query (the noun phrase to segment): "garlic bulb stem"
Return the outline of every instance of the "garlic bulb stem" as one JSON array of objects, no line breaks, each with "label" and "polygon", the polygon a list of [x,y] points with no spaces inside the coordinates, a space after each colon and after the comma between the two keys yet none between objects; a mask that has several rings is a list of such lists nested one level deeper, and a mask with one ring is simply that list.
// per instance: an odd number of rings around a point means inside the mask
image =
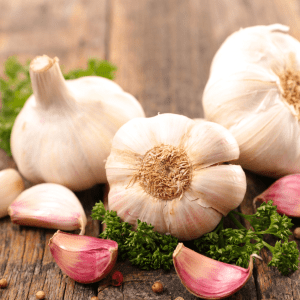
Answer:
[{"label": "garlic bulb stem", "polygon": [[69,105],[70,107],[76,103],[75,99],[72,95],[66,84],[60,68],[58,63],[59,61],[57,57],[52,59],[45,55],[36,57],[31,63],[30,66],[30,74],[32,85],[34,95],[38,105],[40,105],[45,108],[49,108],[49,106],[53,105],[58,106]]}]

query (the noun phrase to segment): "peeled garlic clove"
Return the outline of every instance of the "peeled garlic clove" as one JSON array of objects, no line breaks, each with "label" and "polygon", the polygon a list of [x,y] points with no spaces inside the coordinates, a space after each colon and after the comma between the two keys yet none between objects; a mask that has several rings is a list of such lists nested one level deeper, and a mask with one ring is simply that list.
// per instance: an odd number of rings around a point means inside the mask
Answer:
[{"label": "peeled garlic clove", "polygon": [[258,196],[254,198],[254,205],[258,200],[260,203],[265,202],[272,200],[274,205],[276,205],[278,213],[286,215],[290,217],[300,217],[300,174],[291,174],[293,175],[288,175],[281,178],[274,182],[271,186]]},{"label": "peeled garlic clove", "polygon": [[116,263],[118,251],[118,246],[117,242],[88,236],[81,236],[62,232],[58,230],[50,240],[49,245],[52,256],[62,271],[75,281],[86,284],[96,282],[108,275]]},{"label": "peeled garlic clove", "polygon": [[58,229],[69,231],[81,229],[80,234],[84,234],[85,228],[87,221],[85,213],[80,202],[74,193],[70,190],[62,185],[51,183],[45,183],[43,184],[36,185],[21,193],[10,206],[8,209],[9,214],[13,223],[21,225]]},{"label": "peeled garlic clove", "polygon": [[[243,287],[252,275],[253,265],[253,261],[251,257],[248,270],[238,266],[232,265],[217,261],[202,255],[186,247],[180,242],[173,253],[173,262],[177,273],[182,283],[187,289],[191,293],[198,297],[205,299],[222,299],[233,294]],[[260,258],[256,254],[251,255]]]},{"label": "peeled garlic clove", "polygon": [[8,208],[9,206],[25,188],[24,183],[20,175],[15,169],[9,168],[1,171],[0,172],[0,218],[4,217],[4,216],[8,215]]}]

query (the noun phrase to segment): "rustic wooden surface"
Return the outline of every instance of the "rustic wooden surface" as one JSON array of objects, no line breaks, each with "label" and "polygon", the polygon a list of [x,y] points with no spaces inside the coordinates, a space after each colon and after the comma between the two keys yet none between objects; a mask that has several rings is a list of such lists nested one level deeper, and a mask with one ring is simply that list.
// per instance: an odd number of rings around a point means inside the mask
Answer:
[{"label": "rustic wooden surface", "polygon": [[[201,96],[208,77],[211,60],[217,49],[228,35],[242,27],[280,23],[290,26],[290,34],[300,40],[300,2],[296,0],[164,0],[60,0],[53,1],[35,0],[28,1],[16,0],[11,1],[0,0],[0,62],[15,54],[23,62],[42,54],[59,57],[61,63],[66,70],[85,66],[88,57],[107,59],[118,66],[116,81],[127,91],[132,94],[141,102],[148,117],[167,112],[183,114],[191,118],[202,117]],[[100,299],[110,300],[173,299],[180,296],[185,300],[197,299],[182,286],[174,270],[167,272],[161,270],[153,271],[141,271],[126,262],[117,266],[124,273],[124,283],[119,287],[107,287],[101,282],[89,285],[78,284],[63,274],[53,260],[47,244],[54,231],[50,230],[24,227],[11,224],[9,216],[0,220],[0,277],[6,277],[9,283],[8,287],[0,292],[0,299],[11,300],[33,300],[38,289],[46,292],[46,299],[61,300],[89,299],[97,294]],[[278,272],[266,266],[271,256],[268,251],[262,251],[263,262],[256,261],[253,275],[246,285],[238,293],[226,299],[234,300],[287,299],[300,299],[300,270],[288,277],[281,276]],[[246,196],[240,208],[242,212],[253,213],[252,199],[270,185],[272,180],[247,173],[248,187]],[[77,194],[83,204],[88,216],[94,203],[104,197],[104,186],[98,185],[91,189]],[[86,235],[97,236],[99,232],[99,224],[89,218]],[[9,167],[16,167],[13,161],[0,151],[0,170]],[[165,285],[165,291],[158,296],[151,291],[151,285],[158,280]],[[0,75],[4,66],[0,63]]]}]

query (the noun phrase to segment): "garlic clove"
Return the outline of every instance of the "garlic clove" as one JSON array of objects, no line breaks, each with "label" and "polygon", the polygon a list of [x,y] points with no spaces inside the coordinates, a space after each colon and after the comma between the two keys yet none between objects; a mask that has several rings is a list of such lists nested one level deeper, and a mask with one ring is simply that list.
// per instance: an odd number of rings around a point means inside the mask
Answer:
[{"label": "garlic clove", "polygon": [[255,204],[258,200],[260,203],[265,202],[272,200],[274,205],[276,205],[278,213],[286,215],[290,217],[300,217],[300,174],[291,174],[293,175],[288,175],[281,178],[276,181],[267,189],[262,193],[254,198],[254,202]]},{"label": "garlic clove", "polygon": [[168,225],[168,232],[175,237],[182,241],[192,240],[203,235],[211,231],[218,225],[223,215],[216,210],[210,207],[207,208],[200,205],[197,201],[193,201],[185,194],[182,198],[178,198],[171,201],[166,201],[165,206],[163,209],[163,215],[167,225]]},{"label": "garlic clove", "polygon": [[[158,145],[163,144],[182,147],[185,140],[190,134],[191,130],[195,124],[195,122],[187,117],[182,115],[177,115],[168,113],[166,114],[162,114],[155,117],[149,118],[150,123],[152,127],[152,131],[156,138]],[[176,128],[176,130],[173,129]]]},{"label": "garlic clove", "polygon": [[123,220],[121,221],[127,222],[132,225],[134,229],[136,228],[138,219],[154,226],[154,230],[162,234],[170,231],[164,219],[163,215],[163,211],[167,201],[159,201],[158,199],[152,198],[149,199],[149,197],[138,183],[134,183],[134,186],[127,190],[123,188],[123,183],[119,181],[119,184],[111,185],[111,187],[108,195],[109,199],[109,209],[113,210],[118,212],[118,216]]},{"label": "garlic clove", "polygon": [[15,169],[9,168],[1,171],[0,172],[0,218],[1,218],[8,215],[8,208],[11,204],[17,197],[25,188],[23,180],[19,173]]},{"label": "garlic clove", "polygon": [[278,153],[282,153],[287,146],[287,137],[297,141],[298,137],[298,130],[291,130],[281,124],[295,124],[296,120],[285,106],[280,111],[276,105],[269,107],[266,111],[250,116],[239,123],[240,126],[243,126],[243,131],[240,130],[241,127],[233,126],[231,131],[240,145],[241,154],[237,162],[247,169],[268,177],[278,177],[286,175],[289,173],[296,173],[300,170],[297,164],[291,165],[291,161],[298,161],[299,152],[296,148],[295,151],[289,150],[289,154],[277,160]]},{"label": "garlic clove", "polygon": [[258,255],[253,254],[250,258],[248,270],[238,266],[232,265],[217,261],[202,255],[186,247],[180,242],[173,253],[173,261],[175,269],[182,283],[191,294],[204,299],[223,299],[233,294],[243,287],[252,275],[253,265],[253,261],[252,256],[260,258]]},{"label": "garlic clove", "polygon": [[67,188],[61,185],[52,183],[45,183],[43,184],[36,185],[21,193],[9,207],[8,210],[12,222],[20,225],[40,227],[65,230],[68,231],[79,229],[81,230],[80,234],[83,235],[85,231],[85,227],[87,223],[86,215],[79,200],[73,192]]},{"label": "garlic clove", "polygon": [[96,238],[88,236],[82,236],[74,234],[65,233],[58,230],[49,241],[49,245],[52,256],[62,271],[75,281],[86,284],[96,282],[102,279],[110,273],[116,262],[118,251],[118,245],[115,241]]},{"label": "garlic clove", "polygon": [[217,165],[209,168],[206,168],[194,171],[193,175],[194,179],[191,184],[191,189],[185,193],[187,197],[193,202],[195,201],[200,205],[207,208],[212,208],[225,216],[232,210],[239,206],[246,193],[246,177],[242,167],[235,165]]},{"label": "garlic clove", "polygon": [[[113,140],[112,151],[115,149],[127,151],[136,154],[143,155],[150,149],[154,147],[152,146],[163,144],[178,146],[182,143],[182,136],[186,134],[194,123],[194,121],[184,116],[171,114],[164,114],[149,118],[136,118],[129,121],[120,128],[117,135],[115,135]],[[132,132],[136,133],[133,136]]]},{"label": "garlic clove", "polygon": [[193,165],[193,169],[198,168],[204,168],[208,166],[213,164],[231,161],[237,159],[239,156],[239,147],[237,142],[231,133],[227,129],[220,125],[212,122],[194,121],[194,125],[189,133],[184,136],[185,140],[185,147],[187,154],[191,161]]}]

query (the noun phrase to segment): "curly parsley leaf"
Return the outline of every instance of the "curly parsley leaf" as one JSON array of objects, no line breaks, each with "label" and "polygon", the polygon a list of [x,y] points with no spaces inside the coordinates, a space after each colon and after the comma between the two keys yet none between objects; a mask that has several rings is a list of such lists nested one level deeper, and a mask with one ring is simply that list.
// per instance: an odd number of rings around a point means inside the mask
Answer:
[{"label": "curly parsley leaf", "polygon": [[269,263],[268,265],[271,266],[277,267],[280,272],[284,275],[288,275],[291,272],[293,272],[297,270],[299,261],[298,260],[299,253],[296,242],[295,241],[287,242],[277,241],[274,247],[271,246],[266,243],[264,243],[267,248],[272,252],[272,259]]},{"label": "curly parsley leaf", "polygon": [[[2,105],[0,113],[0,148],[4,150],[11,157],[10,142],[11,131],[15,120],[22,107],[23,107],[26,101],[32,93],[31,82],[29,72],[29,67],[30,61],[27,61],[23,66],[14,55],[7,59],[4,64],[4,71],[5,77],[0,78],[0,93]],[[101,76],[109,79],[113,79],[117,68],[109,62],[104,60],[99,60],[95,58],[92,58],[88,60],[86,69],[81,69],[73,70],[65,74],[64,75],[65,79],[73,79],[85,76]]]},{"label": "curly parsley leaf", "polygon": [[124,259],[128,258],[131,263],[145,270],[162,268],[166,270],[169,270],[173,264],[172,255],[178,243],[178,239],[169,235],[163,235],[154,231],[154,226],[145,222],[137,221],[137,226],[136,231],[132,230],[132,226],[126,222],[121,222],[120,217],[118,217],[115,211],[106,211],[102,202],[100,201],[93,207],[91,216],[94,220],[98,220],[106,224],[106,229],[98,236],[101,238],[115,240],[118,244],[118,255],[119,259]]},{"label": "curly parsley leaf", "polygon": [[[247,268],[249,263],[251,253],[258,254],[263,247],[267,247],[272,252],[272,259],[269,265],[276,267],[284,275],[288,275],[290,272],[298,269],[299,258],[299,251],[295,242],[288,242],[288,237],[292,234],[290,229],[293,225],[290,218],[284,215],[282,216],[278,214],[276,206],[273,206],[273,202],[269,201],[268,203],[264,203],[258,208],[256,213],[252,215],[245,215],[235,211],[230,212],[229,216],[239,229],[234,229],[230,228],[224,229],[223,226],[219,226],[212,232],[206,234],[193,242],[199,252],[213,259],[227,263],[235,264],[242,267]],[[263,240],[263,235],[270,234],[280,239],[273,247]],[[234,218],[233,214],[236,214],[248,220],[252,228],[248,230]],[[222,243],[219,242],[222,237]]]}]

